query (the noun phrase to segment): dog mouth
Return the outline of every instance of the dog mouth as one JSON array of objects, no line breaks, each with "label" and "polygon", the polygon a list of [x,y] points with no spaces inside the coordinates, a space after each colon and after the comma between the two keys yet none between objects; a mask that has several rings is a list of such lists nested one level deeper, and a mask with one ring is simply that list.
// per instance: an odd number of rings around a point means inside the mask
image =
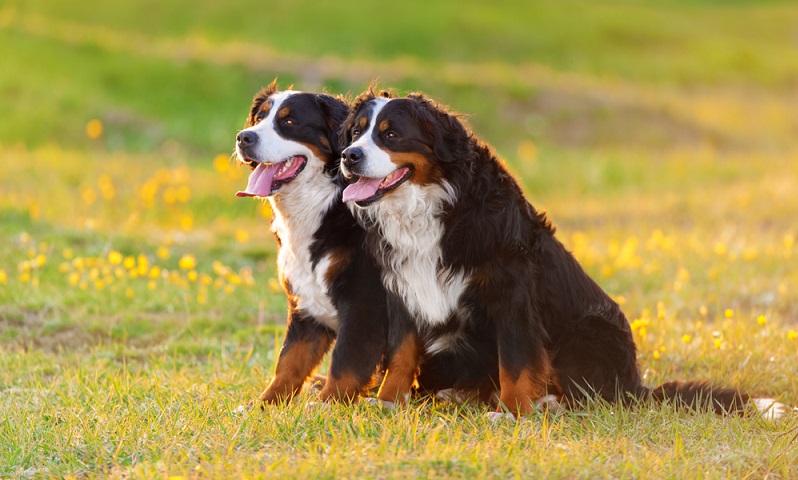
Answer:
[{"label": "dog mouth", "polygon": [[249,162],[257,165],[248,178],[248,184],[245,190],[236,192],[236,196],[241,197],[267,197],[276,193],[284,186],[294,180],[305,167],[307,163],[307,157],[299,155],[275,163],[259,162],[247,158],[245,163]]},{"label": "dog mouth", "polygon": [[404,166],[397,169],[385,177],[381,178],[357,177],[357,181],[347,186],[343,193],[342,201],[347,202],[354,201],[359,206],[367,206],[379,200],[387,193],[395,189],[409,179],[412,173],[412,168]]}]

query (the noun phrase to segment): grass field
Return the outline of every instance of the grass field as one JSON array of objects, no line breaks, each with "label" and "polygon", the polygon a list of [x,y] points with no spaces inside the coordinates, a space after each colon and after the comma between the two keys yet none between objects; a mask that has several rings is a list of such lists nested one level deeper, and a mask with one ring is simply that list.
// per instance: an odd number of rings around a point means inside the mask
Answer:
[{"label": "grass field", "polygon": [[299,1],[261,6],[252,2],[0,0],[0,411],[0,478],[81,477],[185,478],[528,477],[561,478],[798,478],[798,414],[780,422],[672,412],[668,407],[626,409],[599,404],[561,415],[536,415],[517,423],[489,423],[482,408],[420,401],[393,412],[364,405],[317,407],[310,392],[290,404],[261,411],[238,408],[257,396],[269,378],[284,330],[285,301],[275,278],[275,243],[268,229],[269,208],[232,195],[246,184],[246,172],[229,161],[234,139],[255,92],[278,75],[283,86],[356,95],[374,78],[403,92],[420,89],[468,116],[474,131],[504,156],[534,205],[547,209],[561,238],[595,279],[624,306],[640,348],[639,363],[649,386],[677,378],[705,378],[798,406],[798,15],[793,2],[684,0],[667,2],[512,1],[406,2],[394,5]]}]

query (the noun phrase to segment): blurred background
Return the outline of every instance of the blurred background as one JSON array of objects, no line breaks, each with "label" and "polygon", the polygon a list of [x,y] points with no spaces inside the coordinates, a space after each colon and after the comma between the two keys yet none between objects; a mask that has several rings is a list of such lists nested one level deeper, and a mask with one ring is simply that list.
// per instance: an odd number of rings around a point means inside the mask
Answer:
[{"label": "blurred background", "polygon": [[254,94],[278,76],[281,86],[356,96],[374,79],[401,92],[422,91],[466,116],[477,136],[493,145],[518,177],[534,205],[548,209],[562,239],[596,279],[622,302],[633,320],[667,314],[677,320],[724,317],[728,309],[756,319],[761,313],[791,326],[796,317],[795,239],[798,215],[798,6],[792,1],[698,0],[593,2],[572,0],[406,1],[390,4],[349,1],[121,0],[112,2],[60,0],[1,0],[0,13],[0,344],[69,348],[108,342],[130,354],[165,345],[205,354],[214,348],[202,340],[171,337],[178,331],[223,336],[235,346],[267,331],[279,336],[285,302],[274,277],[275,244],[268,228],[269,206],[232,195],[246,184],[247,172],[229,158]]}]

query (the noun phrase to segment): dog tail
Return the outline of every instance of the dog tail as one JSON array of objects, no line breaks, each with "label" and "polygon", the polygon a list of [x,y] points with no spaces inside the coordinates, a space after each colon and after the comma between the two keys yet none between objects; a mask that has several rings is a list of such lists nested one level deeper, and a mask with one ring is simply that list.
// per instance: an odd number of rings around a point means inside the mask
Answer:
[{"label": "dog tail", "polygon": [[723,415],[746,415],[757,414],[767,419],[777,420],[783,417],[790,409],[784,404],[769,398],[754,398],[734,388],[716,386],[704,381],[672,381],[651,389],[648,393],[650,398],[659,402],[669,401],[680,408],[702,411],[711,411]]}]

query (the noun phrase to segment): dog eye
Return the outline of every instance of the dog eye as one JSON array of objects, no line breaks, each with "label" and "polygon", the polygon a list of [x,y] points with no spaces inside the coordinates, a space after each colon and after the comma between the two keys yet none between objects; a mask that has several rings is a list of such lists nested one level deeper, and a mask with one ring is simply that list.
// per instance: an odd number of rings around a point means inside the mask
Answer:
[{"label": "dog eye", "polygon": [[393,139],[397,138],[398,135],[394,132],[393,131],[389,131],[385,133],[385,137],[389,139]]},{"label": "dog eye", "polygon": [[354,128],[351,133],[353,137],[357,137],[360,136],[361,132],[361,130],[357,128]]},{"label": "dog eye", "polygon": [[289,118],[287,118],[282,120],[282,124],[285,125],[295,125],[296,123],[295,121]]},{"label": "dog eye", "polygon": [[256,115],[254,120],[255,122],[256,123],[262,121],[265,117],[265,113],[262,111]]}]

